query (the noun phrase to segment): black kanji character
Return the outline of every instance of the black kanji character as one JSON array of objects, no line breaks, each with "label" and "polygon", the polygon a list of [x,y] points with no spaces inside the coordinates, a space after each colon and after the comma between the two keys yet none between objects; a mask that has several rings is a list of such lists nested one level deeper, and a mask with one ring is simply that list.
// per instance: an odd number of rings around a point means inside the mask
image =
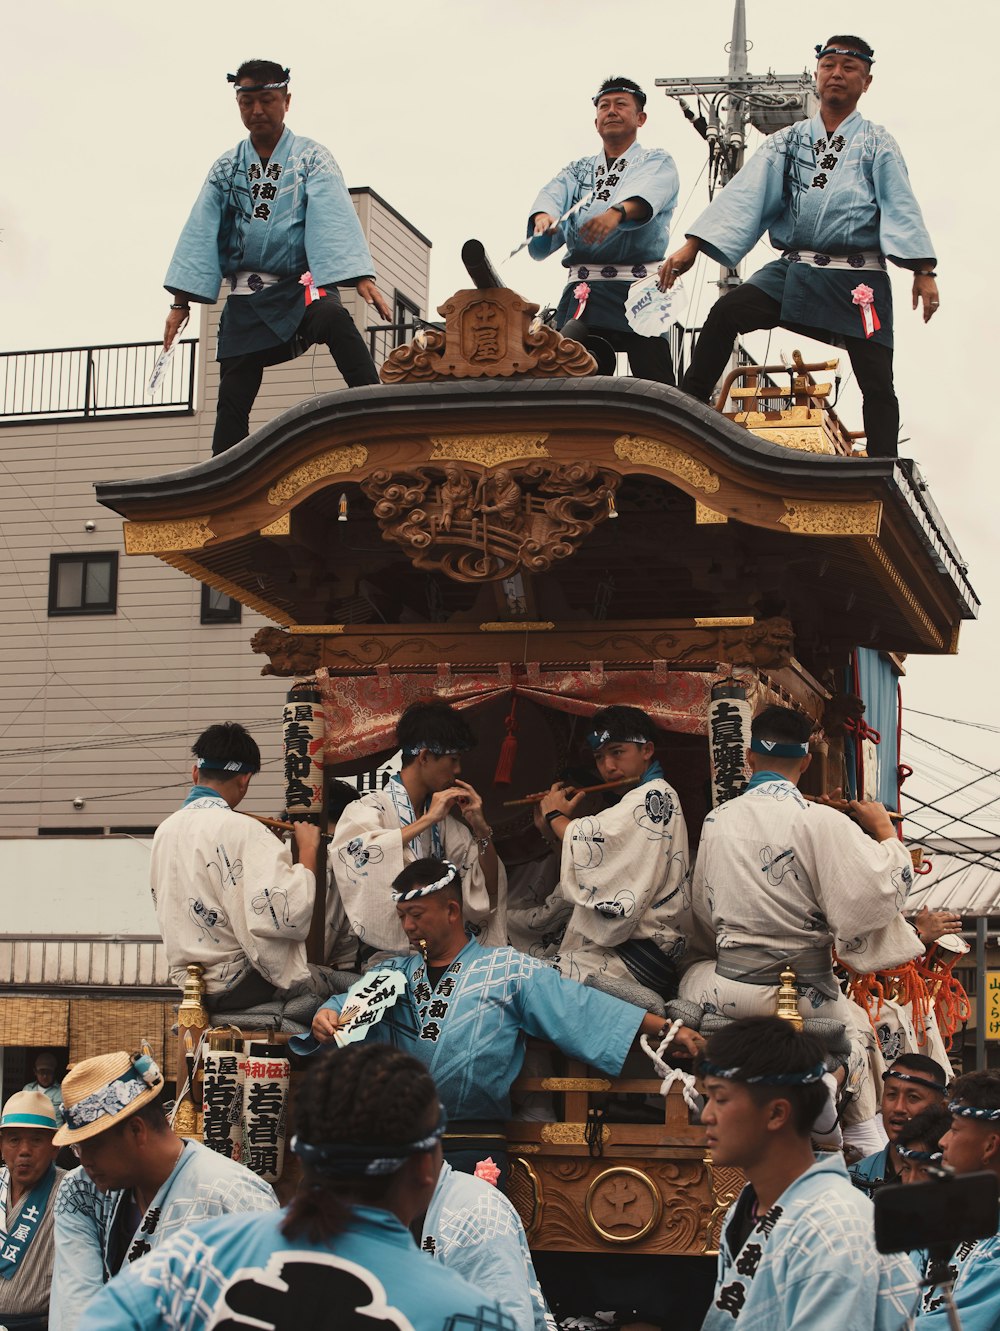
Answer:
[{"label": "black kanji character", "polygon": [[830,171],[834,169],[839,161],[838,157],[832,154],[826,154],[821,160],[819,164],[822,169],[826,171]]},{"label": "black kanji character", "polygon": [[812,179],[812,186],[823,190],[828,182],[828,178],[825,173],[821,172]]},{"label": "black kanji character", "polygon": [[769,1237],[783,1213],[783,1208],[779,1206],[773,1206],[764,1216],[759,1219],[756,1228]]},{"label": "black kanji character", "polygon": [[429,985],[425,982],[416,985],[414,989],[414,995],[417,1003],[422,1004],[428,1003],[432,996],[432,991]]},{"label": "black kanji character", "polygon": [[438,1019],[443,1019],[447,1014],[449,1004],[438,999],[436,999],[430,1003],[429,1010],[429,1016]]},{"label": "black kanji character", "polygon": [[422,1027],[420,1034],[420,1039],[436,1042],[439,1038],[440,1034],[440,1028],[437,1022],[431,1021]]},{"label": "black kanji character", "polygon": [[277,190],[274,184],[270,183],[266,183],[261,188],[260,193],[260,197],[266,200],[274,200],[277,194]]},{"label": "black kanji character", "polygon": [[247,1092],[247,1100],[246,1107],[248,1115],[271,1114],[276,1114],[280,1112],[282,1105],[282,1089],[280,1084],[276,1082],[265,1082],[263,1083],[252,1083]]},{"label": "black kanji character", "polygon": [[258,164],[252,164],[248,169],[247,173],[249,180],[260,180],[262,175],[261,168]]},{"label": "black kanji character", "polygon": [[746,1288],[741,1284],[736,1282],[730,1285],[723,1286],[716,1300],[716,1307],[723,1311],[730,1313],[734,1320],[738,1318],[746,1299]]},{"label": "black kanji character", "polygon": [[751,1277],[755,1275],[762,1256],[762,1248],[760,1244],[747,1243],[735,1264],[737,1272],[741,1275]]},{"label": "black kanji character", "polygon": [[255,219],[268,220],[271,211],[269,205],[265,203],[258,203],[254,210],[253,215]]},{"label": "black kanji character", "polygon": [[456,982],[453,978],[444,977],[439,984],[437,991],[439,995],[446,998],[450,997],[454,991]]},{"label": "black kanji character", "polygon": [[277,180],[281,173],[282,168],[280,164],[274,163],[268,165],[265,171],[266,176],[273,180]]}]

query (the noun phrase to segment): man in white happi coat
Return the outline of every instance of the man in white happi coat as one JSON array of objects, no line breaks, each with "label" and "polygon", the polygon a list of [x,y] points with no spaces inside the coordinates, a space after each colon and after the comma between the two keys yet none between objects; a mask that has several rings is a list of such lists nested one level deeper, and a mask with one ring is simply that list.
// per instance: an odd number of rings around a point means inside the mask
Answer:
[{"label": "man in white happi coat", "polygon": [[72,1145],[82,1165],[66,1176],[55,1202],[55,1259],[50,1310],[50,1331],[72,1331],[91,1300],[114,1275],[141,1259],[166,1238],[198,1221],[226,1214],[276,1209],[278,1203],[270,1186],[246,1168],[195,1141],[179,1138],[169,1126],[162,1106],[163,1076],[149,1055],[132,1055],[120,1051],[77,1062],[63,1082],[65,1123],[55,1135],[55,1145]]},{"label": "man in white happi coat", "polygon": [[391,885],[406,864],[427,857],[445,858],[458,867],[461,875],[464,918],[472,934],[484,945],[506,944],[506,877],[492,841],[492,830],[484,818],[481,796],[460,778],[462,754],[475,746],[475,738],[465,719],[446,702],[415,702],[402,713],[396,726],[402,766],[382,791],[369,793],[346,807],[339,818],[329,849],[329,865],[352,929],[366,948],[396,954],[408,952],[408,944],[391,899]]},{"label": "man in white happi coat", "polygon": [[873,1118],[877,1100],[868,1069],[875,1042],[866,1014],[842,993],[833,973],[831,947],[861,971],[877,937],[900,949],[898,965],[923,952],[921,942],[899,914],[913,881],[911,859],[881,803],[850,801],[851,817],[821,802],[806,802],[796,785],[810,763],[811,718],[787,708],[770,705],[753,720],[748,758],[753,775],[744,793],[713,810],[705,820],[694,875],[694,911],[716,936],[718,960],[692,966],[681,983],[681,996],[700,1005],[704,1012],[734,1018],[775,1013],[781,972],[789,966],[796,973],[800,1015],[843,1021],[853,1049],[848,1081],[858,1092],[843,1117],[851,1125]]},{"label": "man in white happi coat", "polygon": [[194,744],[193,786],[182,807],[163,822],[154,836],[151,865],[151,889],[173,983],[183,986],[188,964],[202,965],[208,1007],[213,1013],[241,1011],[279,997],[308,992],[323,997],[332,992],[327,971],[306,961],[306,946],[315,896],[315,870],[320,837],[318,828],[304,821],[295,823],[294,836],[300,861],[293,865],[290,850],[259,822],[236,812],[261,761],[258,745],[242,726],[231,722],[210,726]]},{"label": "man in white happi coat", "polygon": [[[646,121],[646,95],[634,80],[617,76],[605,80],[593,99],[596,110],[595,127],[602,142],[601,152],[572,161],[539,192],[529,211],[529,254],[541,261],[565,245],[566,284],[556,313],[556,324],[564,336],[589,344],[600,362],[607,347],[628,353],[631,374],[668,385],[675,383],[669,345],[665,337],[640,335],[629,326],[625,311],[631,283],[654,275],[668,242],[670,221],[678,198],[679,178],[672,157],[662,149],[642,147],[636,136]],[[614,365],[600,364],[601,373],[614,373]],[[591,345],[588,334],[602,340]]]},{"label": "man in white happi coat", "polygon": [[586,737],[602,780],[631,785],[612,806],[592,815],[573,817],[586,795],[555,785],[536,807],[536,825],[560,842],[561,862],[558,895],[573,906],[557,956],[549,957],[564,975],[581,980],[590,976],[636,981],[668,998],[676,992],[678,968],[695,925],[691,907],[687,832],[678,797],[666,780],[655,754],[657,726],[643,710],[627,706],[612,706],[595,712]]}]

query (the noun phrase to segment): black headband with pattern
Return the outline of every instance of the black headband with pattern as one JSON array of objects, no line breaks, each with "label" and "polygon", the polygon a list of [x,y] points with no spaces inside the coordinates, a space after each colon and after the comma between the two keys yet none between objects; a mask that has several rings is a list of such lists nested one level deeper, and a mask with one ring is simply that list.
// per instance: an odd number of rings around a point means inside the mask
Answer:
[{"label": "black headband with pattern", "polygon": [[874,51],[869,54],[856,49],[832,46],[823,46],[819,44],[815,47],[817,60],[829,55],[838,55],[855,57],[867,63],[870,67],[874,62]]},{"label": "black headband with pattern", "polygon": [[914,1073],[897,1070],[893,1067],[885,1071],[882,1075],[883,1083],[889,1079],[895,1079],[933,1090],[944,1096],[947,1090],[947,1085],[932,1081],[928,1078],[920,1076]]},{"label": "black headband with pattern", "polygon": [[974,1107],[959,1101],[952,1101],[947,1106],[950,1113],[955,1116],[974,1119],[983,1122],[1000,1122],[1000,1108],[991,1109]]},{"label": "black headband with pattern", "polygon": [[262,83],[250,85],[237,85],[238,74],[227,74],[226,78],[229,83],[236,85],[235,90],[237,95],[242,92],[257,92],[287,88],[290,80],[290,68],[285,68],[282,72],[283,77],[280,81],[268,83]]}]

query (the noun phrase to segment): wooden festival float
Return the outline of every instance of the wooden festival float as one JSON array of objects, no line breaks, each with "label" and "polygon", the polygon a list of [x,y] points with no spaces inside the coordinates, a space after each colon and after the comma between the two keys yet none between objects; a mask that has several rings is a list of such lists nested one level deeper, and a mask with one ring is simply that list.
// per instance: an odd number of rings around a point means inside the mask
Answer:
[{"label": "wooden festival float", "polygon": [[[502,285],[477,245],[465,254],[474,283],[440,306],[446,324],[393,351],[382,368],[383,385],[334,392],[304,401],[220,456],[173,474],[97,485],[98,500],[124,516],[126,550],[132,557],[154,556],[272,620],[251,642],[269,674],[291,682],[285,729],[289,816],[321,816],[325,780],[373,770],[393,754],[393,720],[411,700],[432,695],[464,708],[480,739],[462,772],[483,793],[501,856],[511,869],[542,853],[527,810],[504,808],[504,799],[543,786],[576,751],[575,727],[599,705],[630,702],[648,709],[668,735],[663,762],[684,806],[693,847],[709,804],[740,791],[750,715],[769,701],[797,707],[821,727],[807,791],[868,782],[877,732],[865,719],[866,686],[855,668],[859,646],[897,676],[906,653],[951,653],[978,604],[954,545],[913,462],[864,458],[829,404],[830,386],[814,378],[836,365],[743,366],[730,396],[740,409],[725,414],[647,380],[598,376],[590,353],[535,320],[538,307]],[[556,1122],[511,1122],[512,1190],[535,1251],[702,1255],[715,1250],[722,1215],[739,1182],[733,1171],[715,1170],[676,1086],[659,1122],[619,1122],[600,1114],[600,1096],[658,1091],[649,1066],[616,1085],[578,1065],[557,1062],[554,1075],[522,1080],[522,1088],[555,1096]],[[195,985],[181,1012],[182,1033],[198,1035],[205,1022]],[[897,767],[894,731],[884,735],[883,776]],[[319,961],[324,904],[320,892],[310,949]]]}]

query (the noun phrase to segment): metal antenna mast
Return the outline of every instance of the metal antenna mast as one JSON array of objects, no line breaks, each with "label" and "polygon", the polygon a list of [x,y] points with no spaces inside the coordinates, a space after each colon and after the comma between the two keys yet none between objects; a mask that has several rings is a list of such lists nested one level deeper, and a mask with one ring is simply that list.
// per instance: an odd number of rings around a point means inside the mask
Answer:
[{"label": "metal antenna mast", "polygon": [[[735,0],[731,41],[728,46],[729,62],[727,75],[689,78],[656,78],[655,85],[678,103],[685,117],[707,143],[709,155],[708,187],[710,199],[734,177],[744,164],[747,125],[766,135],[816,114],[817,106],[814,77],[807,69],[797,75],[777,75],[770,68],[765,75],[749,75],[747,55],[753,44],[747,41],[745,0]],[[719,292],[741,284],[740,271],[720,265]],[[697,110],[693,110],[687,99],[694,99]]]}]

